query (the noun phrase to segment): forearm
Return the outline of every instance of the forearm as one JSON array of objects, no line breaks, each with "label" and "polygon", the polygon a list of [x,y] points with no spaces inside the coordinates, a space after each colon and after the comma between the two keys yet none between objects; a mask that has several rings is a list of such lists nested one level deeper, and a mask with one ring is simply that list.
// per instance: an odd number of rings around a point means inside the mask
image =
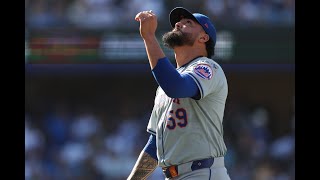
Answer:
[{"label": "forearm", "polygon": [[130,174],[127,180],[143,180],[145,179],[156,169],[157,165],[157,160],[156,160],[149,155],[149,154],[144,151],[142,151],[139,156],[137,161]]},{"label": "forearm", "polygon": [[165,55],[158,42],[155,35],[150,35],[149,37],[145,37],[144,40],[144,42],[146,50],[150,65],[151,69],[153,69],[156,65],[159,59],[160,59],[166,56]]}]

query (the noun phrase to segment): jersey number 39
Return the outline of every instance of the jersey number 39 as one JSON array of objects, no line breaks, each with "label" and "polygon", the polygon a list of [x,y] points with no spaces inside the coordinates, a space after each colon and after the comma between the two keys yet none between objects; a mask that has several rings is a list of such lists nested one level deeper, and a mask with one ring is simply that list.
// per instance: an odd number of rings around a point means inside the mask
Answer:
[{"label": "jersey number 39", "polygon": [[185,109],[181,108],[180,108],[176,110],[171,110],[169,116],[168,120],[167,121],[167,125],[166,127],[171,130],[175,129],[177,125],[181,128],[182,128],[186,127],[188,123],[187,118],[187,114]]}]

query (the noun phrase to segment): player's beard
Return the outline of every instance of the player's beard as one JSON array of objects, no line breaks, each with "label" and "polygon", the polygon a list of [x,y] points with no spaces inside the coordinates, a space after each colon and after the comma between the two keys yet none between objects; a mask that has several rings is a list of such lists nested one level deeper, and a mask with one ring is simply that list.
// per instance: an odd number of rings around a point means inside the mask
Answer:
[{"label": "player's beard", "polygon": [[165,46],[172,49],[177,46],[182,46],[187,45],[192,46],[194,44],[194,40],[191,33],[186,33],[179,30],[175,30],[177,31],[172,31],[168,32],[163,35],[162,40]]}]

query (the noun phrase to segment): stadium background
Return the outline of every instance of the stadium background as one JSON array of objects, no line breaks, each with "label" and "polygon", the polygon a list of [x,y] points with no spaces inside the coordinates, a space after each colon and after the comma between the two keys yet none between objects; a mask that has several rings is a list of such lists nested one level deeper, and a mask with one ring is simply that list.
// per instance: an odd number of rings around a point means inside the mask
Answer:
[{"label": "stadium background", "polygon": [[[143,44],[138,32],[139,24],[133,20],[138,11],[151,9],[158,14],[159,25],[157,33],[159,40],[163,32],[170,30],[167,13],[176,6],[183,6],[192,11],[205,13],[215,22],[217,30],[217,42],[215,59],[224,68],[229,84],[229,94],[227,102],[224,122],[225,138],[227,145],[226,165],[232,180],[295,180],[295,52],[295,0],[196,0],[175,1],[163,0],[144,1],[140,0],[25,0],[25,151],[25,179],[104,179],[121,180],[126,179],[149,135],[145,130],[152,108],[157,85],[151,74]],[[149,179],[156,180],[163,178],[161,170],[157,169]],[[166,54],[173,60],[172,51],[165,48]]]}]

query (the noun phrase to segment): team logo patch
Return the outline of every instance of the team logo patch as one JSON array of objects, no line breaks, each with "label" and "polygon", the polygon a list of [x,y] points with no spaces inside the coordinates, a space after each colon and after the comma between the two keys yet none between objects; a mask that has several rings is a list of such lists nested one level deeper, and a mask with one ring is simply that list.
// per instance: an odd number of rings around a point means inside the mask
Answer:
[{"label": "team logo patch", "polygon": [[194,68],[194,72],[199,76],[204,79],[208,79],[209,80],[211,79],[213,75],[213,71],[211,67],[209,65],[205,64],[199,64]]}]

